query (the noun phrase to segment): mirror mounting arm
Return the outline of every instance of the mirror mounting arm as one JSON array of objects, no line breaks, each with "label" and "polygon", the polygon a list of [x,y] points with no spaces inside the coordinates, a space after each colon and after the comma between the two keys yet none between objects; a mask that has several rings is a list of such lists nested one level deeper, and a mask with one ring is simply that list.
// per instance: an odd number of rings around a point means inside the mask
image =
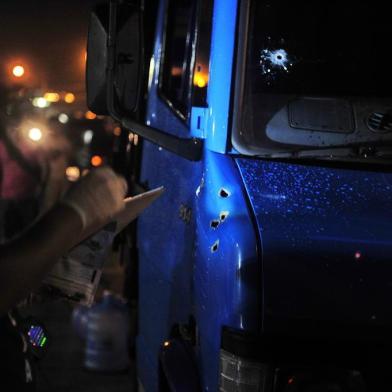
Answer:
[{"label": "mirror mounting arm", "polygon": [[181,138],[162,131],[158,129],[148,126],[138,122],[118,108],[115,101],[114,86],[115,56],[117,13],[118,0],[110,0],[110,13],[108,38],[107,81],[107,105],[109,113],[115,121],[119,122],[124,128],[141,136],[153,143],[190,161],[200,161],[202,157],[204,141],[198,138]]}]

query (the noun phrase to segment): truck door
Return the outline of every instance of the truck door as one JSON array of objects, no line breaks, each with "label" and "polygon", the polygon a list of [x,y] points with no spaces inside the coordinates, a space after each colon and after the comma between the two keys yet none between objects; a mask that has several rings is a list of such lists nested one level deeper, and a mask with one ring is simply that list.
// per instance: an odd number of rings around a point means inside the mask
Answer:
[{"label": "truck door", "polygon": [[[140,255],[139,276],[140,287],[139,294],[139,316],[138,359],[138,374],[145,390],[157,390],[157,374],[159,349],[164,340],[170,337],[172,326],[177,323],[186,323],[192,314],[192,287],[193,255],[195,235],[194,196],[202,175],[202,163],[191,161],[144,140],[140,180],[150,188],[163,185],[166,191],[161,199],[145,213],[138,223],[138,234]],[[196,135],[197,129],[192,129],[192,107],[205,104],[205,94],[207,86],[208,45],[198,45],[197,38],[207,34],[205,28],[206,6],[197,1],[183,0],[179,1],[161,1],[159,10],[154,52],[150,63],[146,125],[174,135],[183,139],[190,139]],[[201,26],[198,36],[196,26]]]}]

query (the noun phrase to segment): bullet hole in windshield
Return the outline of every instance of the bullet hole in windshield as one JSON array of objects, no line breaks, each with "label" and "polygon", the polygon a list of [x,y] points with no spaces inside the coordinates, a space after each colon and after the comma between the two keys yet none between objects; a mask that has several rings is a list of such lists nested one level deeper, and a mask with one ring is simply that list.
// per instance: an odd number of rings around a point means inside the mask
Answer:
[{"label": "bullet hole in windshield", "polygon": [[293,65],[290,59],[288,53],[284,49],[280,49],[272,50],[265,49],[261,51],[260,62],[260,66],[261,64],[263,74],[274,73],[282,70],[288,73]]},{"label": "bullet hole in windshield", "polygon": [[275,42],[269,37],[268,39],[267,48],[261,50],[260,55],[259,65],[260,65],[262,74],[266,77],[267,84],[271,84],[277,77],[283,74],[288,74],[293,66],[295,61],[281,45],[284,45],[285,41],[281,39]]}]

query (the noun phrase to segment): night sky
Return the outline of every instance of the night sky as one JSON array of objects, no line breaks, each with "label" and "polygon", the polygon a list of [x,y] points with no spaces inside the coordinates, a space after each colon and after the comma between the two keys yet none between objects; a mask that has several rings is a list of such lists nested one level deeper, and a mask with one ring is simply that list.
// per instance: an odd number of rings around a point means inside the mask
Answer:
[{"label": "night sky", "polygon": [[0,0],[0,43],[1,81],[8,77],[7,70],[12,62],[21,61],[28,66],[30,72],[29,83],[51,89],[57,89],[81,91],[84,85],[84,61],[89,13],[96,0],[42,0],[38,1],[26,0]]}]

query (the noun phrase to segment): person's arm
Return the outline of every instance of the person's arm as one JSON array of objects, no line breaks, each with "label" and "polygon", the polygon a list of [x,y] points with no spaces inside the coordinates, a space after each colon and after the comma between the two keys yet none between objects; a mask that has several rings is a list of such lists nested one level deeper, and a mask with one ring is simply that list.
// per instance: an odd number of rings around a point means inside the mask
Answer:
[{"label": "person's arm", "polygon": [[71,187],[60,203],[56,205],[46,214],[28,231],[24,235],[7,245],[0,246],[0,315],[14,306],[30,292],[37,287],[45,276],[59,259],[63,255],[80,241],[84,233],[90,231],[93,227],[99,228],[112,217],[124,208],[124,198],[126,191],[126,185],[125,180],[118,176],[108,168],[101,168],[93,171],[79,182]]},{"label": "person's arm", "polygon": [[47,213],[40,221],[20,238],[0,248],[0,314],[3,314],[28,295],[33,289],[37,288],[46,274],[59,259],[60,256],[64,254],[73,246],[77,243],[82,231],[82,221],[78,214],[70,207],[65,205],[60,204]]}]

